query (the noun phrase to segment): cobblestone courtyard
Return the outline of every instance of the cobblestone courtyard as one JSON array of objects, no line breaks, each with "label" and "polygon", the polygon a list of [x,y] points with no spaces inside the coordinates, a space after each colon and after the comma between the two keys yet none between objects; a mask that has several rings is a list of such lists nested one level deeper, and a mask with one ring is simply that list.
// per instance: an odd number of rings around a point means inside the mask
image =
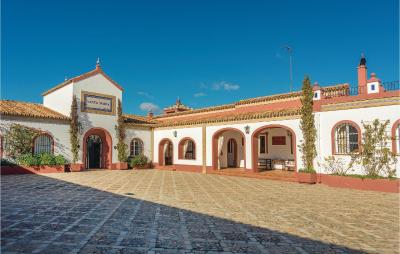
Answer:
[{"label": "cobblestone courtyard", "polygon": [[339,189],[318,185],[312,186],[276,181],[202,174],[152,170],[131,171],[96,171],[60,174],[3,176],[1,180],[2,200],[1,214],[2,244],[2,253],[201,253],[206,252],[275,253],[399,253],[399,196],[395,194]]}]

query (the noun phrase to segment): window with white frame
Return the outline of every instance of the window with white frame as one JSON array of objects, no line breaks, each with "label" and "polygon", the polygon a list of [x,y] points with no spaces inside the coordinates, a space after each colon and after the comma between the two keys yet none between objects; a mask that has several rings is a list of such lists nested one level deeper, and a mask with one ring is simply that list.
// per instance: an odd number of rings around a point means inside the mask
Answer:
[{"label": "window with white frame", "polygon": [[357,128],[352,125],[349,123],[345,123],[336,127],[335,132],[335,150],[336,154],[347,154],[354,153],[359,151],[359,135]]},{"label": "window with white frame", "polygon": [[142,154],[143,152],[143,144],[142,140],[141,140],[137,138],[133,138],[130,145],[130,156],[137,156]]},{"label": "window with white frame", "polygon": [[42,135],[38,135],[34,140],[34,148],[33,150],[34,154],[47,153],[51,154],[53,153],[53,149],[52,144],[53,146],[53,141],[52,137],[46,134],[40,134]]}]

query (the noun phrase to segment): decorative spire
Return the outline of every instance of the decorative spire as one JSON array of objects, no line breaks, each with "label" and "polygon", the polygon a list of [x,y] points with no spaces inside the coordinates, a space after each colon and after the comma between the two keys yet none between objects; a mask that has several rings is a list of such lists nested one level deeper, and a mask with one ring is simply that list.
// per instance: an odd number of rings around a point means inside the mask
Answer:
[{"label": "decorative spire", "polygon": [[364,53],[363,54],[362,52],[360,61],[359,66],[366,66],[366,59]]},{"label": "decorative spire", "polygon": [[176,101],[176,105],[180,105],[181,103],[179,96],[178,96]]},{"label": "decorative spire", "polygon": [[96,63],[96,69],[99,68],[100,68],[100,59],[98,56]]}]

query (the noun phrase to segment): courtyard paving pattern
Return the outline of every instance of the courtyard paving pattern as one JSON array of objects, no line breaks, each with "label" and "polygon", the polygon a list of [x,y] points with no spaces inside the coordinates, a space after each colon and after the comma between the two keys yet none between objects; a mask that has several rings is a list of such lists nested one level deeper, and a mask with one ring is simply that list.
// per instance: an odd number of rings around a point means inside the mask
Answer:
[{"label": "courtyard paving pattern", "polygon": [[211,253],[215,252],[236,253],[399,253],[399,195],[384,193],[332,188],[319,185],[312,186],[286,182],[226,176],[154,170],[130,171],[94,171],[58,174],[1,176],[1,253],[198,253]]}]

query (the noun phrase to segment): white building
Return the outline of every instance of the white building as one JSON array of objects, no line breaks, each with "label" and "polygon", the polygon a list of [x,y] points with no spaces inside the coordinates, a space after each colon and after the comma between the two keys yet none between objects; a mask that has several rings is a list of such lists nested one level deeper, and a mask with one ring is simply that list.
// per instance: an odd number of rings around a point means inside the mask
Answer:
[{"label": "white building", "polygon": [[[147,116],[124,115],[127,128],[126,143],[132,156],[142,153],[152,160],[157,168],[171,168],[179,170],[202,172],[224,168],[242,168],[250,172],[254,172],[264,169],[290,169],[297,170],[302,167],[299,145],[303,137],[300,128],[300,92],[287,93],[241,100],[231,104],[198,109],[191,109],[185,106],[178,100],[176,104],[164,110],[164,114],[155,116],[151,114]],[[123,88],[104,73],[98,63],[94,70],[66,81],[43,93],[43,104],[37,104],[5,100],[1,101],[1,131],[3,136],[9,124],[18,123],[38,129],[44,133],[33,140],[33,152],[47,151],[63,155],[71,161],[71,148],[69,138],[70,109],[73,96],[77,98],[78,102],[80,145],[79,161],[83,168],[102,168],[113,169],[118,161],[116,146],[117,140],[115,127],[117,123],[116,105],[118,100],[122,100]],[[362,123],[377,119],[390,121],[389,133],[392,138],[391,149],[398,154],[400,150],[400,106],[400,97],[398,83],[392,85],[383,83],[372,73],[371,78],[367,79],[366,61],[363,57],[358,67],[358,86],[353,88],[347,83],[329,87],[321,87],[314,85],[314,107],[317,135],[317,162],[322,162],[324,157],[332,155],[350,160],[349,154],[360,149],[363,130]],[[396,174],[400,176],[399,169]]]}]

